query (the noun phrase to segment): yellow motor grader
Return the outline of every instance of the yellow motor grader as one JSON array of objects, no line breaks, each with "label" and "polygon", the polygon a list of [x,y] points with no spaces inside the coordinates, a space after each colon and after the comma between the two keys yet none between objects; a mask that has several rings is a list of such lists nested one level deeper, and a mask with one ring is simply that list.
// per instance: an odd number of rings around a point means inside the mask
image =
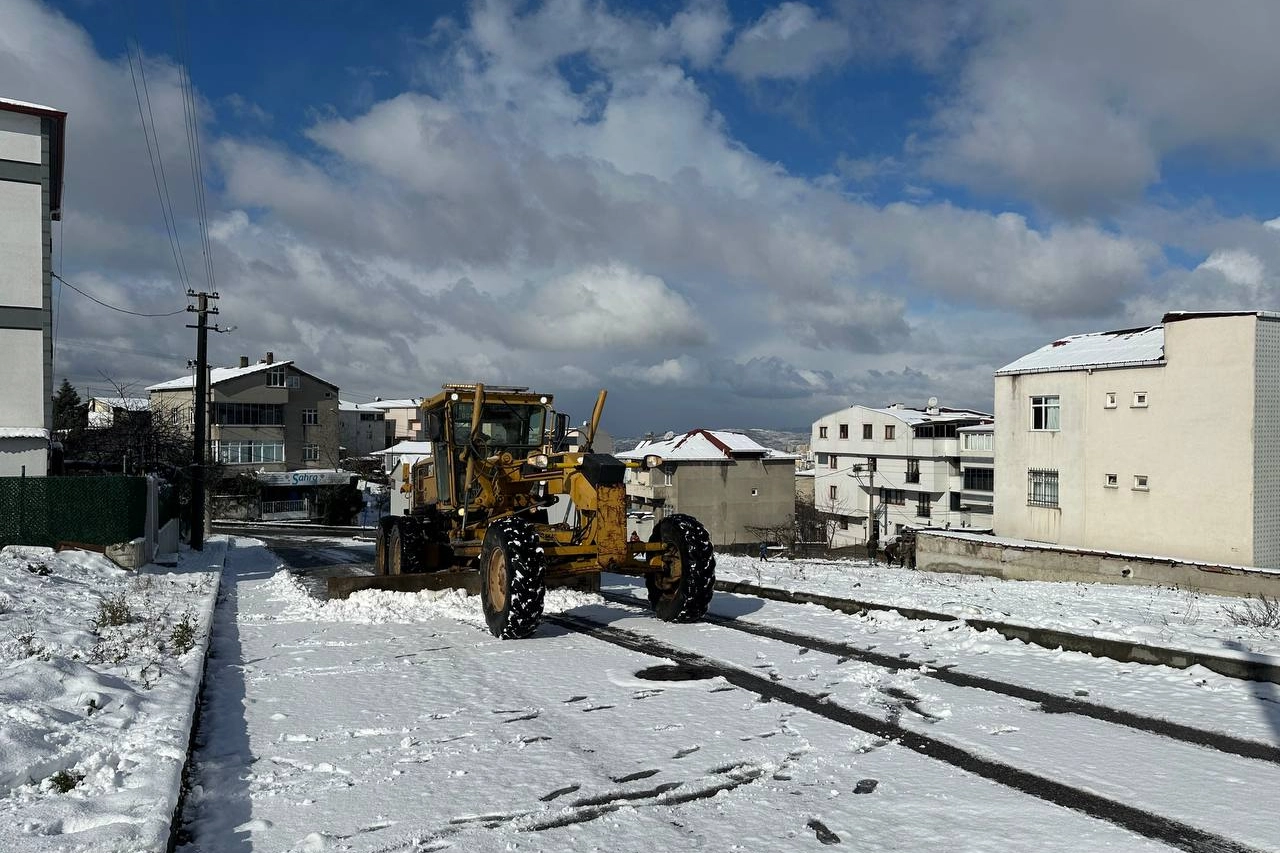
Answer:
[{"label": "yellow motor grader", "polygon": [[[522,388],[446,383],[441,392],[420,404],[429,454],[396,472],[393,482],[408,498],[405,513],[380,519],[375,566],[386,586],[403,589],[415,586],[406,575],[423,575],[421,587],[477,586],[489,631],[501,638],[527,638],[539,625],[547,585],[598,584],[602,570],[644,575],[652,608],[665,621],[696,621],[704,615],[713,594],[716,558],[705,527],[689,515],[673,514],[660,519],[647,542],[627,540],[625,478],[627,469],[651,469],[664,464],[657,455],[627,462],[592,449],[607,393],[601,390],[588,425],[572,447],[568,415],[554,412],[551,397]],[[453,581],[431,583],[442,572]]]}]

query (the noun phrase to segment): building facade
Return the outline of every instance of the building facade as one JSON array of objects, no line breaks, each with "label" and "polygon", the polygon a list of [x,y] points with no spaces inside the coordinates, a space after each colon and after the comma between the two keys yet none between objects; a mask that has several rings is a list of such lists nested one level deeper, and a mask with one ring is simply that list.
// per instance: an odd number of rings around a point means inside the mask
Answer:
[{"label": "building facade", "polygon": [[340,451],[344,457],[366,457],[377,453],[385,449],[392,443],[391,439],[394,425],[386,420],[386,411],[371,404],[364,404],[345,401],[339,401],[339,435]]},{"label": "building facade", "polygon": [[1074,336],[1055,341],[997,371],[995,529],[998,535],[1079,547],[1142,553],[1213,562],[1280,567],[1280,314],[1261,312],[1169,313],[1154,327]]},{"label": "building facade", "polygon": [[871,537],[881,541],[908,528],[986,526],[991,513],[967,508],[964,498],[964,477],[961,454],[961,429],[989,425],[993,415],[976,411],[938,407],[933,399],[924,409],[894,404],[882,409],[856,405],[821,417],[813,424],[810,445],[815,456],[814,491],[816,509],[830,520],[832,547],[865,545]]},{"label": "building facade", "polygon": [[51,222],[61,219],[63,148],[66,113],[48,107],[0,98],[0,354],[0,476],[45,476],[49,469],[53,385],[52,364],[52,247]]},{"label": "building facade", "polygon": [[388,439],[389,444],[401,441],[421,441],[423,437],[423,425],[420,405],[423,398],[407,398],[405,399],[386,400],[378,399],[366,405],[383,411],[386,420],[390,425]]},{"label": "building facade", "polygon": [[651,514],[655,523],[670,514],[682,513],[694,516],[705,526],[715,546],[760,542],[760,530],[787,526],[795,514],[795,457],[763,446],[741,433],[698,429],[670,438],[643,441],[635,449],[617,454],[618,458],[640,460],[653,453],[665,460],[660,469],[628,470],[626,486],[630,513]]}]

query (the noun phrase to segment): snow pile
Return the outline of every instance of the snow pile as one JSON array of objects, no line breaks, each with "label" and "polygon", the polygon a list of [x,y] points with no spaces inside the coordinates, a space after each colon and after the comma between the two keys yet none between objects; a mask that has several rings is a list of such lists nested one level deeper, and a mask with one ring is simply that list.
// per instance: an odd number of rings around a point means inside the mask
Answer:
[{"label": "snow pile", "polygon": [[858,560],[807,559],[762,561],[747,557],[718,555],[718,578],[857,600],[892,607],[919,608],[963,618],[977,618],[1052,629],[1082,635],[1220,654],[1226,651],[1280,655],[1280,629],[1238,626],[1230,611],[1240,608],[1241,599],[1170,587],[1006,580],[974,575],[932,573]]},{"label": "snow pile", "polygon": [[140,575],[119,568],[99,554],[13,546],[0,550],[0,824],[10,827],[4,850],[113,850],[164,849],[186,751],[190,713],[201,670],[207,603],[217,584],[208,573]]}]

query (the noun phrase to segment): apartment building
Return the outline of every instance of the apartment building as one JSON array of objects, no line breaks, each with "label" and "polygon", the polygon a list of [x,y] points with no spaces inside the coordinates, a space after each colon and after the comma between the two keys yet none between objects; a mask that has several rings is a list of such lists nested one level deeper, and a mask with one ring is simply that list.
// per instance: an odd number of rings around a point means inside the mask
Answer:
[{"label": "apartment building", "polygon": [[1093,549],[1135,552],[1211,562],[1280,567],[1280,314],[1256,311],[1168,313],[1152,327],[1076,335],[1053,341],[996,372],[996,430],[995,530],[998,535]]},{"label": "apartment building", "polygon": [[[810,445],[815,457],[814,480],[815,507],[833,522],[832,547],[865,545],[870,537],[881,541],[908,528],[937,527],[987,527],[990,513],[966,505],[961,447],[963,428],[990,426],[993,416],[987,412],[939,407],[936,398],[920,409],[895,403],[883,409],[857,405],[820,417],[812,426]],[[969,464],[977,471],[988,456],[971,458]],[[979,489],[973,488],[971,502],[977,505]],[[974,487],[987,483],[974,473]]]},{"label": "apartment building", "polygon": [[668,515],[682,512],[696,517],[707,529],[715,546],[760,542],[759,529],[786,525],[796,511],[795,456],[760,445],[744,434],[728,431],[697,429],[681,435],[645,440],[632,450],[616,454],[621,459],[642,459],[651,453],[663,457],[664,465],[654,470],[628,470],[626,488],[631,513],[652,513],[655,522]]},{"label": "apartment building", "polygon": [[0,97],[0,353],[0,476],[45,476],[49,469],[50,434],[52,427],[52,251],[51,222],[60,220],[64,153],[65,111]]},{"label": "apartment building", "polygon": [[364,404],[345,401],[339,401],[339,440],[342,456],[365,457],[378,453],[393,444],[394,423],[387,421],[386,411],[372,404]]},{"label": "apartment building", "polygon": [[379,399],[364,405],[383,411],[390,430],[388,439],[389,444],[401,441],[421,441],[423,437],[423,427],[421,411],[419,407],[423,398],[412,398],[385,400]]}]

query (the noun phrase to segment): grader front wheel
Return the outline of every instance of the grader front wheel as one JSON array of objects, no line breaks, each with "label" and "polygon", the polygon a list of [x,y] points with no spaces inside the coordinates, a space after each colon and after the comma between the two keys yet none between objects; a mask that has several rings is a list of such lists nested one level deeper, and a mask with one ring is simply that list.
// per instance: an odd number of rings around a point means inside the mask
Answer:
[{"label": "grader front wheel", "polygon": [[490,632],[501,639],[517,639],[527,637],[535,631],[541,619],[544,603],[546,561],[535,529],[526,521],[516,518],[498,520],[489,527],[484,538],[480,556],[482,609]]},{"label": "grader front wheel", "polygon": [[715,580],[715,557],[709,535],[703,525],[691,516],[676,514],[662,519],[651,534],[650,542],[663,542],[664,548],[661,557],[663,568],[661,572],[646,574],[646,583],[650,602],[659,618],[672,622],[695,622],[703,617],[712,598]]}]

